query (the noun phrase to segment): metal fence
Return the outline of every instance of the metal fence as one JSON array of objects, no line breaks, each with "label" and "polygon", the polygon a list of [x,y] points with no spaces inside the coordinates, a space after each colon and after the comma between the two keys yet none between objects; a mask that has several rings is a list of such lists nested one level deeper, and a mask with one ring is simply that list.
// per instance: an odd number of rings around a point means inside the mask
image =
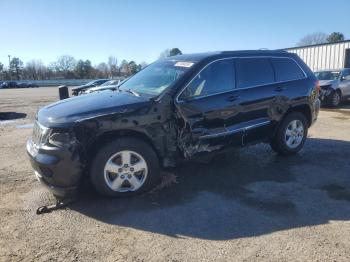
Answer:
[{"label": "metal fence", "polygon": [[[19,83],[34,83],[38,85],[40,87],[48,87],[65,85],[70,86],[76,86],[85,84],[96,79],[57,79],[53,80],[11,80]],[[113,80],[123,80],[126,78],[122,77],[114,77]],[[8,81],[9,80],[2,80],[0,83]]]},{"label": "metal fence", "polygon": [[17,80],[13,80],[19,83],[34,83],[41,87],[57,86],[64,85],[71,86],[75,86],[82,85],[89,82],[93,80],[94,79],[60,79],[56,80]]},{"label": "metal fence", "polygon": [[342,42],[322,44],[309,46],[290,48],[284,49],[289,52],[295,53],[314,71],[328,69],[338,69],[342,68],[346,66],[350,63],[350,40],[342,41]]}]

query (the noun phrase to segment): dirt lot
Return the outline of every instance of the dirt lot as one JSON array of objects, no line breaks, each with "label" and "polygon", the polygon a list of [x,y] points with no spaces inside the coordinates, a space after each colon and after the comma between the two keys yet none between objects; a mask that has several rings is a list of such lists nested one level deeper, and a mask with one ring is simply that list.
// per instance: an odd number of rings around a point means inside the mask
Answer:
[{"label": "dirt lot", "polygon": [[[176,176],[177,182],[166,188],[137,197],[126,199],[107,199],[99,196],[87,187],[86,193],[80,196],[80,200],[66,209],[39,216],[35,214],[36,207],[53,202],[52,197],[35,179],[25,152],[25,141],[31,134],[31,127],[24,125],[32,123],[38,107],[57,100],[57,89],[51,88],[18,90],[0,90],[0,112],[12,112],[11,117],[18,120],[0,123],[0,261],[188,261],[350,261],[350,103],[337,110],[325,109],[321,111],[318,122],[311,128],[308,140],[301,154],[288,158],[282,158],[273,153],[267,145],[259,145],[238,150],[225,160],[219,160],[211,164],[187,164],[170,171],[174,175],[167,175],[170,179]],[[0,113],[0,119],[5,115]]]}]

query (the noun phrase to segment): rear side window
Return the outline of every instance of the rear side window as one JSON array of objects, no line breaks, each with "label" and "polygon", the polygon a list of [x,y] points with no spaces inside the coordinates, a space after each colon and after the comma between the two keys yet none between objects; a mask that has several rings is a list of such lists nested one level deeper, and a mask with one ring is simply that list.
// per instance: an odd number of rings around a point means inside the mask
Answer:
[{"label": "rear side window", "polygon": [[237,84],[237,88],[244,88],[262,85],[274,83],[275,82],[274,77],[274,72],[271,63],[268,58],[241,58],[236,60],[236,64]]},{"label": "rear side window", "polygon": [[274,67],[276,75],[276,81],[279,82],[301,79],[305,77],[304,73],[294,60],[286,58],[271,58],[272,63]]},{"label": "rear side window", "polygon": [[185,89],[179,98],[182,99],[195,98],[203,96],[211,95],[228,91],[233,90],[235,84],[234,65],[232,59],[227,59],[214,62],[210,64],[201,71],[189,84]]}]

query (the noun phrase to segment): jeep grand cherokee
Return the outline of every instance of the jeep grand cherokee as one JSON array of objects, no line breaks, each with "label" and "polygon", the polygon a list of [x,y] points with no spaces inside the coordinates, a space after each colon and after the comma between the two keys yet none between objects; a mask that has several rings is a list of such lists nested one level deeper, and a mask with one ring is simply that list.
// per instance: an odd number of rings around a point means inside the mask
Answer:
[{"label": "jeep grand cherokee", "polygon": [[244,146],[260,142],[270,143],[272,149],[282,155],[291,155],[301,150],[307,137],[308,128],[313,124],[317,117],[320,105],[318,97],[319,86],[316,77],[297,55],[281,51],[262,51],[231,51],[177,56],[158,61],[150,65],[126,81],[117,90],[109,90],[66,99],[42,108],[37,115],[32,138],[27,143],[27,150],[37,178],[44,184],[58,197],[64,197],[74,193],[81,182],[83,176],[88,176],[96,190],[106,196],[124,196],[133,195],[151,189],[161,177],[161,167],[176,166],[179,162],[218,153],[233,147]]}]

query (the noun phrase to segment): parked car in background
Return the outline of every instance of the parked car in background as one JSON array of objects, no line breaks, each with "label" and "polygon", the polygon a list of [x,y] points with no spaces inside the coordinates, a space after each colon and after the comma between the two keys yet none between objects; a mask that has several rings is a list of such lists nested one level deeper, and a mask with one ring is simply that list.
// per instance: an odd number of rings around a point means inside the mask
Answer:
[{"label": "parked car in background", "polygon": [[35,83],[31,82],[29,82],[28,84],[27,82],[27,87],[32,88],[39,88],[39,85]]},{"label": "parked car in background", "polygon": [[325,104],[329,104],[334,107],[336,107],[340,104],[342,100],[350,98],[350,69],[348,68],[337,70],[327,70],[319,71],[315,72],[316,77],[320,80],[320,100]]},{"label": "parked car in background", "polygon": [[13,81],[7,81],[3,82],[0,86],[0,88],[17,88],[18,86],[17,82]]},{"label": "parked car in background", "polygon": [[85,90],[92,87],[96,87],[101,85],[106,82],[110,80],[106,79],[97,79],[99,80],[94,80],[86,84],[73,88],[72,89],[72,95],[76,96],[80,94]]},{"label": "parked car in background", "polygon": [[120,79],[118,80],[112,80],[108,81],[101,85],[97,87],[92,87],[85,90],[80,93],[82,94],[86,94],[96,92],[98,91],[109,90],[117,89],[120,84],[125,80]]},{"label": "parked car in background", "polygon": [[117,85],[122,81],[119,79],[113,79],[115,80],[110,80],[100,85],[100,87],[107,86]]},{"label": "parked car in background", "polygon": [[83,95],[60,101],[42,108],[37,115],[32,138],[27,141],[27,151],[37,178],[57,196],[62,197],[72,195],[81,183],[83,175],[88,175],[94,187],[99,193],[109,196],[130,196],[149,190],[161,179],[161,167],[175,166],[183,161],[204,157],[212,157],[233,148],[263,142],[270,143],[272,149],[282,155],[293,155],[302,149],[310,126],[316,121],[320,106],[318,81],[313,73],[297,55],[281,51],[260,51],[240,51],[220,52],[177,56],[157,61],[134,75],[120,85],[118,89]]},{"label": "parked car in background", "polygon": [[38,88],[39,86],[37,84],[29,82],[23,82],[18,84],[17,88]]},{"label": "parked car in background", "polygon": [[20,82],[17,86],[17,88],[27,88],[27,83],[23,82],[21,84]]}]

